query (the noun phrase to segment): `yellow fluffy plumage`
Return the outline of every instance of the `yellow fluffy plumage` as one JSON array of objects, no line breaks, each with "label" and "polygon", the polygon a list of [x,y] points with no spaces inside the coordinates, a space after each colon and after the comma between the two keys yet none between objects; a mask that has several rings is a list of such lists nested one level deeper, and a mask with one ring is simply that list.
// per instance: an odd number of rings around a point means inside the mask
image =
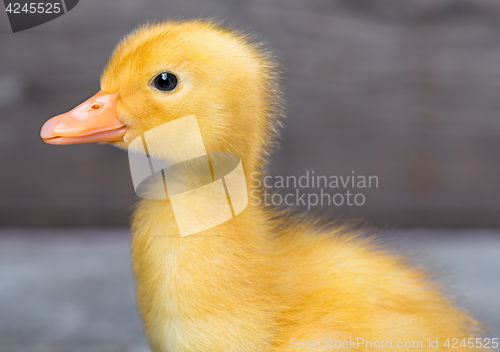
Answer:
[{"label": "yellow fluffy plumage", "polygon": [[[322,227],[321,222],[252,204],[236,217],[218,226],[194,235],[180,238],[169,200],[141,200],[133,217],[132,258],[137,287],[137,300],[150,346],[154,352],[178,351],[294,351],[300,341],[339,341],[362,339],[374,341],[422,341],[422,345],[401,350],[448,350],[443,345],[446,338],[470,338],[479,334],[474,320],[456,308],[424,271],[414,267],[404,259],[381,248],[372,241],[344,227]],[[233,152],[241,157],[249,190],[257,185],[250,175],[257,171],[262,176],[267,154],[274,141],[275,132],[280,120],[280,91],[277,82],[277,68],[269,54],[249,37],[209,21],[193,20],[144,25],[126,37],[116,49],[101,78],[101,89],[107,92],[118,92],[116,116],[128,126],[124,141],[113,143],[124,148],[137,136],[166,122],[192,114],[196,115],[207,150]],[[167,69],[179,76],[179,88],[168,94],[151,89],[149,83],[156,74]],[[158,140],[148,149],[151,155],[172,161],[183,159],[178,150],[164,150],[154,146],[162,143]],[[366,345],[354,346],[350,344],[345,350],[370,350]],[[429,348],[428,340],[440,340],[439,348]]]}]

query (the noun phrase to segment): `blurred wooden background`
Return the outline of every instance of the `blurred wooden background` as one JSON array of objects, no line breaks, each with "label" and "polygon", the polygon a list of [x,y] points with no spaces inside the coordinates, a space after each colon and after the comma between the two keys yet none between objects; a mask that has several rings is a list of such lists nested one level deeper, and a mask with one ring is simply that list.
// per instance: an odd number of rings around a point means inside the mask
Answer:
[{"label": "blurred wooden background", "polygon": [[0,226],[126,226],[135,201],[126,152],[99,145],[48,146],[39,137],[40,127],[46,119],[73,107],[98,91],[100,74],[116,42],[134,27],[148,20],[176,17],[214,17],[240,28],[253,30],[269,43],[283,64],[288,113],[281,149],[273,155],[270,171],[273,175],[303,175],[309,169],[319,175],[377,175],[380,188],[363,191],[367,203],[361,207],[328,207],[325,211],[349,217],[361,217],[376,225],[459,227],[500,227],[500,165],[500,3],[496,0],[222,0],[119,0],[82,0],[72,11],[48,24],[16,34],[11,33],[5,12],[0,11]]}]

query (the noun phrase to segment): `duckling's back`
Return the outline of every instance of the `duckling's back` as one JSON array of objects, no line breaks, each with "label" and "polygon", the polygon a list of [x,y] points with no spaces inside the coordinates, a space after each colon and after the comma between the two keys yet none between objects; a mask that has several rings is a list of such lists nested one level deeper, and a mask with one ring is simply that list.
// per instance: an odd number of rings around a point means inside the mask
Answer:
[{"label": "duckling's back", "polygon": [[283,314],[287,326],[281,338],[281,344],[277,351],[290,351],[301,346],[306,347],[358,350],[385,349],[396,348],[406,350],[449,350],[444,344],[454,338],[459,341],[477,336],[479,332],[478,324],[465,313],[457,309],[425,271],[418,269],[399,256],[391,254],[374,244],[372,240],[338,230],[321,231],[305,223],[299,228],[290,227],[279,237],[282,244],[280,251],[286,263],[283,268],[289,281],[290,292],[288,297],[283,297],[289,307]]}]

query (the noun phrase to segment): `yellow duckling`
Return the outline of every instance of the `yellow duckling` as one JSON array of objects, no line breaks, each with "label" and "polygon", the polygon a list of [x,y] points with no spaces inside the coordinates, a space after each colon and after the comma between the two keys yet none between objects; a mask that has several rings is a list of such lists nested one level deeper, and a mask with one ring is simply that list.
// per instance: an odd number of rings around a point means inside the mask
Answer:
[{"label": "yellow duckling", "polygon": [[[326,229],[316,222],[251,203],[238,215],[220,225],[186,237],[180,237],[170,200],[143,199],[133,215],[132,259],[137,288],[138,305],[151,348],[154,352],[179,351],[292,351],[302,348],[365,350],[377,349],[424,350],[448,350],[445,340],[475,337],[478,333],[475,321],[455,307],[422,270],[413,267],[402,258],[385,251],[369,240],[343,227]],[[280,123],[280,94],[275,63],[269,53],[247,36],[209,21],[193,20],[182,22],[173,21],[142,26],[126,37],[117,47],[101,77],[101,91],[68,113],[54,117],[44,125],[40,136],[49,144],[107,142],[126,149],[131,142],[153,128],[186,116],[195,114],[207,151],[232,152],[241,158],[248,190],[256,188],[255,171],[263,175],[266,158]],[[172,162],[183,159],[183,148],[172,148],[165,151],[159,138],[147,144],[149,155]],[[196,175],[187,180],[178,182],[192,182]]]}]

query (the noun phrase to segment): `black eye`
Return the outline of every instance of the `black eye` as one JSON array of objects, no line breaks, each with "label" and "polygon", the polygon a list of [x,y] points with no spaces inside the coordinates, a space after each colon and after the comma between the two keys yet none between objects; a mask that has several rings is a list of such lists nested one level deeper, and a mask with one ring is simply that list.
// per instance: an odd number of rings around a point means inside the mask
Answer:
[{"label": "black eye", "polygon": [[163,72],[154,78],[153,83],[155,88],[161,91],[171,91],[176,88],[178,80],[176,76],[173,74],[169,72]]}]

